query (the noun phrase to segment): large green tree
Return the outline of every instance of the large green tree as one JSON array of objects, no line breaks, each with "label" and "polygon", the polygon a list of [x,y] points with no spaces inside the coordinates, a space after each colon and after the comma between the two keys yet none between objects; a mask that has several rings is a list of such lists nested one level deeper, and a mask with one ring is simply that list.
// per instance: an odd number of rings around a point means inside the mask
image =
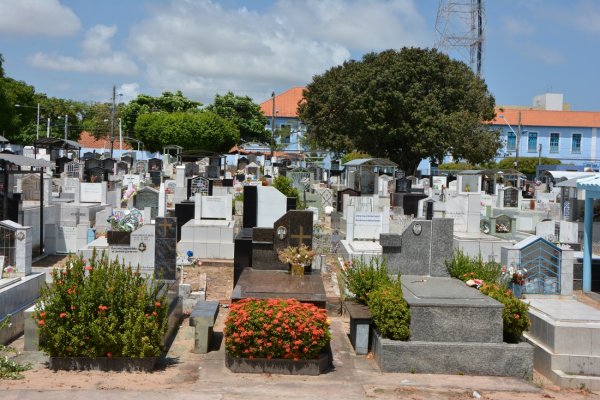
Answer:
[{"label": "large green tree", "polygon": [[124,108],[121,115],[124,132],[131,136],[135,129],[137,118],[141,115],[154,112],[165,112],[169,113],[180,112],[192,112],[199,111],[199,107],[201,107],[202,103],[189,99],[180,91],[173,93],[168,91],[157,97],[141,94],[135,99],[129,102]]},{"label": "large green tree", "polygon": [[234,123],[239,129],[241,140],[246,141],[264,141],[269,139],[270,134],[265,128],[268,121],[260,109],[259,105],[254,103],[250,97],[246,96],[236,96],[231,91],[222,96],[217,93],[213,104],[207,106],[207,109]]},{"label": "large green tree", "polygon": [[498,133],[483,122],[493,120],[495,102],[484,81],[478,77],[464,64],[434,50],[414,48],[404,48],[400,51],[390,50],[365,55],[361,61],[349,61],[313,78],[304,93],[306,101],[299,106],[300,119],[307,125],[310,139],[322,147],[338,152],[357,150],[393,160],[403,169],[410,172],[415,171],[420,161],[426,157],[439,164],[447,154],[477,164],[492,158],[501,146]]},{"label": "large green tree", "polygon": [[181,146],[185,150],[198,149],[219,152],[223,152],[228,150],[239,141],[239,131],[233,123],[210,111],[203,111],[198,113],[182,112],[169,113],[163,112],[142,114],[138,116],[135,128],[136,138],[142,141],[147,149],[153,151],[162,151],[163,146],[174,144]]}]

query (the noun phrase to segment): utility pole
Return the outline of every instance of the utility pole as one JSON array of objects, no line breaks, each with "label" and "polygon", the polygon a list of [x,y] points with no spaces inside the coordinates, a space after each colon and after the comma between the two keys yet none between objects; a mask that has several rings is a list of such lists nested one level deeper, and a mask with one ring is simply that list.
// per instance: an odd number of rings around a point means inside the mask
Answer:
[{"label": "utility pole", "polygon": [[39,136],[40,120],[40,103],[38,103],[37,106],[37,116],[36,133],[36,140],[39,140]]},{"label": "utility pole", "polygon": [[521,127],[521,111],[519,111],[518,116],[517,134],[516,141],[516,146],[515,165],[515,169],[518,173],[519,159],[519,149],[520,145]]},{"label": "utility pole", "polygon": [[116,85],[113,85],[112,97],[111,118],[111,135],[110,156],[111,160],[113,158],[114,144],[114,135],[115,105],[116,89]]},{"label": "utility pole", "polygon": [[273,164],[274,150],[274,146],[275,126],[275,93],[273,90],[272,95],[272,107],[271,128],[272,132],[271,141],[271,165]]},{"label": "utility pole", "polygon": [[65,117],[64,134],[64,140],[66,141],[68,138],[68,114],[66,114]]}]

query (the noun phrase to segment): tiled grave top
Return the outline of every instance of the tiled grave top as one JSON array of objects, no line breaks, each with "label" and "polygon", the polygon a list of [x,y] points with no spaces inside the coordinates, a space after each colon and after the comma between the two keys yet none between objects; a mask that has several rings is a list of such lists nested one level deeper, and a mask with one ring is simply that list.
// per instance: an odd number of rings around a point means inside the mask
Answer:
[{"label": "tiled grave top", "polygon": [[413,275],[403,275],[401,278],[404,296],[409,305],[423,305],[477,307],[503,307],[503,305],[473,288],[468,287],[462,282],[453,278],[437,277]]},{"label": "tiled grave top", "polygon": [[600,311],[576,300],[564,299],[542,299],[535,298],[525,300],[525,302],[529,303],[531,308],[540,312],[550,319],[556,322],[579,323],[587,323],[600,324]]},{"label": "tiled grave top", "polygon": [[226,227],[230,228],[234,226],[234,221],[220,220],[196,220],[192,219],[185,223],[184,226],[194,226],[217,227]]}]

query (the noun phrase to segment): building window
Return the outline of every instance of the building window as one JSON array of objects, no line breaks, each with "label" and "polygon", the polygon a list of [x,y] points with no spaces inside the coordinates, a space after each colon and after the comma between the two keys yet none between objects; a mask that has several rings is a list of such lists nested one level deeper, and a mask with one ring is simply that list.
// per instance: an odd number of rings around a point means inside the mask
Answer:
[{"label": "building window", "polygon": [[516,151],[516,135],[512,132],[508,132],[507,135],[507,151]]},{"label": "building window", "polygon": [[581,139],[582,135],[579,133],[574,133],[572,136],[572,145],[571,152],[573,153],[577,153],[577,154],[581,153]]},{"label": "building window", "polygon": [[559,151],[559,142],[560,134],[558,133],[551,133],[550,136],[550,153],[558,153]]},{"label": "building window", "polygon": [[533,152],[533,153],[537,152],[537,132],[529,132],[528,135],[528,148],[527,146],[528,152]]}]

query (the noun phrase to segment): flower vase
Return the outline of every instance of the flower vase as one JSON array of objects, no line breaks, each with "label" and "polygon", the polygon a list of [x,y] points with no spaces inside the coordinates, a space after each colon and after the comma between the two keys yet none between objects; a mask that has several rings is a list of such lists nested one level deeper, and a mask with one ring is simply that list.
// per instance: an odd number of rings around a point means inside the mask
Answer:
[{"label": "flower vase", "polygon": [[291,271],[291,275],[296,276],[303,276],[304,274],[305,268],[303,264],[296,263],[292,263],[290,273]]},{"label": "flower vase", "polygon": [[523,286],[513,282],[511,282],[511,284],[510,288],[514,296],[514,297],[519,298],[522,296]]}]

